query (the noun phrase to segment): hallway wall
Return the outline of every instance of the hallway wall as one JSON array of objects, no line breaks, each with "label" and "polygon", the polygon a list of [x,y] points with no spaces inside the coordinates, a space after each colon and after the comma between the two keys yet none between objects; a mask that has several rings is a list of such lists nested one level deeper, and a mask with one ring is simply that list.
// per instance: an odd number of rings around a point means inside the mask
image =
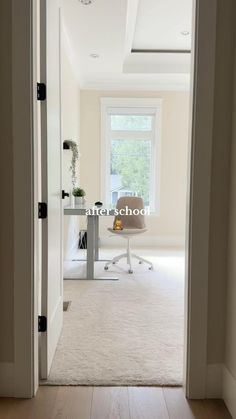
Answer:
[{"label": "hallway wall", "polygon": [[0,165],[1,192],[0,221],[0,296],[1,300],[0,307],[0,362],[8,363],[14,361],[13,321],[14,285],[14,237],[13,214],[14,197],[13,196],[13,141],[12,118],[12,75],[11,71],[12,61],[12,38],[11,34],[12,28],[12,19],[11,15],[12,11],[11,1],[7,0],[1,0],[0,5],[0,47],[1,55],[0,76],[1,84],[0,107],[0,138],[1,142]]},{"label": "hallway wall", "polygon": [[234,25],[234,0],[218,0],[217,15],[217,35],[216,42],[214,112],[212,154],[211,185],[210,226],[209,257],[208,309],[208,349],[207,358],[208,364],[217,370],[219,365],[223,362],[224,352],[225,328],[225,307],[227,260],[228,207],[229,195],[229,185],[230,147],[232,135],[232,111],[233,73]]},{"label": "hallway wall", "polygon": [[[236,418],[236,76],[235,72],[236,66],[236,29],[234,32],[234,41],[235,39],[234,50],[232,54],[234,61],[234,83],[232,83],[233,102],[232,117],[233,115],[232,126],[232,141],[230,153],[230,184],[229,207],[228,241],[228,255],[227,266],[228,276],[227,280],[226,309],[226,331],[225,352],[223,372],[223,392],[224,398],[233,418]],[[236,5],[234,5],[234,29],[236,26]]]}]

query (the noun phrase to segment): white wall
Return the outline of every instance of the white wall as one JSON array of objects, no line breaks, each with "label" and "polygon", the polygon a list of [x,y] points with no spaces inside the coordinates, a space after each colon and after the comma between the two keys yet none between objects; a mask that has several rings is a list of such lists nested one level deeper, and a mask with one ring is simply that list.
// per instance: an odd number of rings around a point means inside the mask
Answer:
[{"label": "white wall", "polygon": [[5,0],[0,2],[0,20],[1,34],[5,35],[0,37],[1,58],[4,65],[0,65],[0,74],[2,82],[0,101],[0,134],[2,151],[0,154],[0,167],[1,189],[2,198],[5,204],[0,206],[0,293],[1,297],[0,312],[0,335],[5,337],[1,338],[0,351],[0,362],[12,362],[14,357],[13,334],[13,320],[14,316],[13,307],[14,300],[13,296],[14,288],[13,284],[14,278],[14,234],[13,211],[14,200],[13,189],[13,139],[12,116],[12,74],[11,70],[12,60],[12,50],[11,37],[12,23],[11,19],[12,10],[11,1]]},{"label": "white wall", "polygon": [[236,35],[235,31],[236,15],[236,7],[234,3],[234,9],[232,15],[234,12],[234,55],[231,51],[232,57],[234,56],[234,68],[232,63],[232,69],[234,76],[234,89],[230,88],[233,90],[233,109],[231,154],[230,175],[229,206],[228,253],[228,272],[226,300],[226,330],[225,351],[225,355],[223,371],[223,393],[224,399],[233,417],[236,418],[236,77],[235,73],[236,63]]},{"label": "white wall", "polygon": [[210,225],[209,260],[209,286],[208,291],[209,295],[208,310],[208,364],[217,365],[223,361],[224,353],[225,325],[225,296],[227,264],[227,247],[229,196],[229,185],[230,149],[232,134],[232,94],[233,68],[234,28],[235,24],[233,18],[234,14],[233,7],[234,1],[230,0],[218,0],[217,17],[216,57],[214,105],[213,137],[212,154]]},{"label": "white wall", "polygon": [[[78,143],[79,146],[80,114],[80,95],[79,84],[73,69],[73,65],[69,57],[68,45],[66,43],[66,39],[64,31],[62,29],[62,43],[61,66],[61,71],[62,89],[61,93],[62,111],[62,141],[70,139]],[[79,229],[79,222],[78,217],[64,216],[64,259],[71,259],[76,249]],[[71,171],[69,170],[72,153],[71,150],[63,150],[63,170],[62,181],[63,189],[71,194],[72,187],[71,178]],[[66,198],[64,202],[67,206],[70,202],[70,198]]]},{"label": "white wall", "polygon": [[[87,201],[93,203],[101,198],[100,154],[101,150],[100,125],[101,118],[100,105],[100,97],[155,97],[163,99],[162,108],[161,141],[161,176],[160,199],[160,216],[148,216],[147,223],[149,230],[146,234],[149,238],[151,235],[150,242],[170,245],[180,244],[184,245],[185,225],[186,195],[187,163],[189,92],[166,92],[110,91],[97,91],[81,90],[81,139],[80,146],[81,152],[80,175],[80,182],[82,187],[86,190],[87,196]],[[106,228],[111,225],[112,220],[107,217],[103,217],[100,221],[100,233],[101,237],[108,235]]]}]

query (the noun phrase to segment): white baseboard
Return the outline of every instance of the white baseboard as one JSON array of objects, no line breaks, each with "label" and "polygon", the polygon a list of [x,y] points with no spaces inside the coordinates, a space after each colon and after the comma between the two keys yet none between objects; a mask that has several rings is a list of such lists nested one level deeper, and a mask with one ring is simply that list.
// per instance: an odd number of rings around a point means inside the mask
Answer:
[{"label": "white baseboard", "polygon": [[206,391],[206,397],[209,398],[222,398],[222,364],[208,364],[207,366],[207,370]]},{"label": "white baseboard", "polygon": [[[134,247],[139,248],[151,247],[162,248],[171,248],[169,247],[179,248],[183,249],[185,245],[185,240],[184,236],[151,236],[144,234],[145,235],[134,237],[132,238],[132,242]],[[108,236],[100,236],[100,245],[106,247],[124,247],[124,242],[120,237],[119,241],[116,236],[114,235],[110,237]]]},{"label": "white baseboard", "polygon": [[223,398],[227,407],[231,414],[234,419],[236,419],[236,380],[232,375],[225,365],[223,367]]},{"label": "white baseboard", "polygon": [[0,361],[0,397],[13,397],[14,395],[14,364],[12,363],[1,363]]}]

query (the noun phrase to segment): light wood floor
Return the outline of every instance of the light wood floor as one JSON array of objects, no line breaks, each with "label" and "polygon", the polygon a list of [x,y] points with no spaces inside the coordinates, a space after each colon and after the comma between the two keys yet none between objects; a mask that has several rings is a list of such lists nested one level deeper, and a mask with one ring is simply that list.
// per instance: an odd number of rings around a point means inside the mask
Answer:
[{"label": "light wood floor", "polygon": [[181,388],[106,387],[46,387],[41,386],[36,396],[33,400],[0,399],[0,418],[3,419],[212,419],[227,419],[231,418],[223,402],[219,400],[187,401]]}]

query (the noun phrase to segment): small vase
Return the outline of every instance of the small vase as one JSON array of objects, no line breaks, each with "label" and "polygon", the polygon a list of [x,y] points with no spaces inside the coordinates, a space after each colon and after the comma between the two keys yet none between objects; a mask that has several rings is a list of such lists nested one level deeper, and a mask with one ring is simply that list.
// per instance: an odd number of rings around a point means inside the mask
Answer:
[{"label": "small vase", "polygon": [[84,203],[84,197],[75,197],[75,205],[83,205]]}]

